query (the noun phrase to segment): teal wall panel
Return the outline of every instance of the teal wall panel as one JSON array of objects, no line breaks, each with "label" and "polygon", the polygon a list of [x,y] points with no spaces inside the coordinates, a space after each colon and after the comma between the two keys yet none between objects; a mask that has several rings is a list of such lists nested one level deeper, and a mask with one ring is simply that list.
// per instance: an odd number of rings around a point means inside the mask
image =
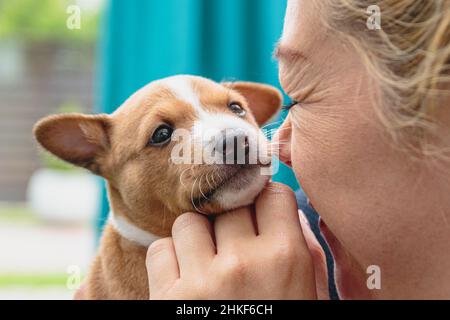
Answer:
[{"label": "teal wall panel", "polygon": [[[175,74],[198,74],[218,81],[236,79],[263,82],[278,86],[277,64],[271,56],[282,29],[286,0],[114,0],[110,0],[107,4],[102,27],[102,36],[100,42],[98,76],[99,81],[97,111],[111,113],[132,93],[150,81]],[[291,171],[283,166],[273,180],[283,182],[296,189],[298,185]],[[105,192],[103,196],[99,227],[107,216],[109,210]]]}]

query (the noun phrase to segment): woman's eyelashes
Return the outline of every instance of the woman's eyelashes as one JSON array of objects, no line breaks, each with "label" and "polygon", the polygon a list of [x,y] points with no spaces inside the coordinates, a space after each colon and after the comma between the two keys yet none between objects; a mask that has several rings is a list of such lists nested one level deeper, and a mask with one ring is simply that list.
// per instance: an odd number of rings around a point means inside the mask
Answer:
[{"label": "woman's eyelashes", "polygon": [[281,108],[283,108],[283,110],[288,110],[288,111],[293,107],[299,103],[298,101],[294,100],[291,101],[291,102]]}]

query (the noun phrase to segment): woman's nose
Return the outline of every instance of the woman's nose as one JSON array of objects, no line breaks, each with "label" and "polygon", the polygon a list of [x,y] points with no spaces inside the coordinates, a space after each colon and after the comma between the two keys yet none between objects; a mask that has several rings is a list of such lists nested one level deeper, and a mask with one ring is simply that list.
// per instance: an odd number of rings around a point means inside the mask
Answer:
[{"label": "woman's nose", "polygon": [[289,115],[280,127],[279,127],[274,136],[272,141],[272,145],[275,150],[273,150],[275,154],[278,154],[279,159],[284,163],[289,166],[291,166],[291,133],[292,135],[290,115]]}]

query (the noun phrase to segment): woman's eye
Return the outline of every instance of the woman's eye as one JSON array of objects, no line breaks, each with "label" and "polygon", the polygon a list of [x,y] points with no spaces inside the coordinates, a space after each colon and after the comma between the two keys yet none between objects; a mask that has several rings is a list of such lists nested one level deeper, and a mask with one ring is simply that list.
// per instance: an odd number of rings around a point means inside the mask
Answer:
[{"label": "woman's eye", "polygon": [[152,145],[156,145],[156,146],[164,144],[170,141],[171,137],[172,137],[173,129],[172,127],[166,124],[162,124],[164,125],[159,126],[154,132],[151,138],[150,143]]},{"label": "woman's eye", "polygon": [[233,102],[229,104],[228,107],[231,111],[241,117],[245,116],[246,114],[246,112],[239,103],[235,102]]},{"label": "woman's eye", "polygon": [[293,99],[290,103],[282,107],[283,110],[289,110],[300,102],[294,100]]}]

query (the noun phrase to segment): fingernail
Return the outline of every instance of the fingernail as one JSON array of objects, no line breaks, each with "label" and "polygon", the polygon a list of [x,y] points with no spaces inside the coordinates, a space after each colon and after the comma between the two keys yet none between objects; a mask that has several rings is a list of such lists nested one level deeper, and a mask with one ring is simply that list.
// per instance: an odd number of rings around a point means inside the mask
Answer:
[{"label": "fingernail", "polygon": [[304,222],[308,227],[311,227],[309,221],[303,211],[299,209],[298,211],[299,211],[300,220],[301,218],[303,223]]}]

